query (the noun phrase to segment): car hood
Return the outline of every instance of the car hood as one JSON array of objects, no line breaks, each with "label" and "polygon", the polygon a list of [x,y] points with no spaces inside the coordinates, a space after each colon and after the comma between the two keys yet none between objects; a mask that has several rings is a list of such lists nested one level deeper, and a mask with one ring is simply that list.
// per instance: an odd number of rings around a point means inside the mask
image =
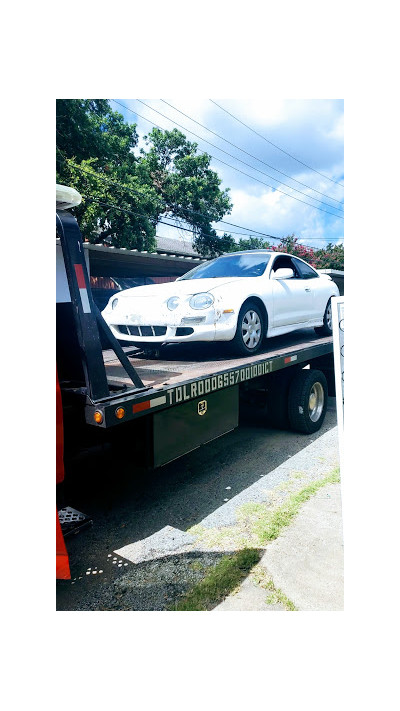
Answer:
[{"label": "car hood", "polygon": [[162,284],[148,285],[133,288],[122,291],[117,294],[118,298],[147,297],[158,297],[163,300],[173,296],[183,296],[201,293],[211,291],[219,287],[236,282],[242,281],[243,278],[226,277],[222,278],[194,279],[171,282]]}]

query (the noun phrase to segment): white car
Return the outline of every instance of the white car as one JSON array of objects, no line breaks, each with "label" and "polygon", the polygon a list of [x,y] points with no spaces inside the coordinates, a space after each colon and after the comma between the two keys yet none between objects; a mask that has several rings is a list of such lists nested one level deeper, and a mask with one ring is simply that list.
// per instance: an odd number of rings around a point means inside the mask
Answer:
[{"label": "white car", "polygon": [[289,254],[262,250],[253,250],[226,254],[202,264],[170,283],[131,288],[111,297],[102,314],[118,341],[147,349],[158,349],[162,344],[201,341],[231,341],[236,354],[253,355],[261,348],[264,337],[281,335],[299,328],[312,327],[321,335],[332,334],[331,297],[339,295],[339,290],[329,276],[319,274],[303,260]]}]

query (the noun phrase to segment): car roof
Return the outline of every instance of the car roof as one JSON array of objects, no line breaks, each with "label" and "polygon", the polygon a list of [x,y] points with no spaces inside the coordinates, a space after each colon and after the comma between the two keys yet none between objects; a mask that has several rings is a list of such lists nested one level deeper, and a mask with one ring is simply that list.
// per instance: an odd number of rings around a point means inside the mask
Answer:
[{"label": "car roof", "polygon": [[227,252],[222,254],[221,256],[229,256],[244,255],[257,253],[262,254],[275,255],[284,254],[288,254],[283,252],[282,253],[264,249],[255,249],[253,250],[248,250],[232,252]]}]

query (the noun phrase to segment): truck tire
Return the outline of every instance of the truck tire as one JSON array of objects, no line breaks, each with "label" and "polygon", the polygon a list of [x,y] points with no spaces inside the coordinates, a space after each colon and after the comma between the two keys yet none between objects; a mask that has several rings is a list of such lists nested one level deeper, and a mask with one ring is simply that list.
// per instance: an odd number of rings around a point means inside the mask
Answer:
[{"label": "truck tire", "polygon": [[253,355],[260,350],[266,330],[264,322],[264,318],[260,308],[255,302],[249,300],[244,303],[241,308],[238,316],[236,334],[231,342],[232,350],[236,355],[247,356]]},{"label": "truck tire", "polygon": [[332,310],[331,299],[329,299],[324,314],[323,325],[319,327],[315,327],[314,329],[317,334],[321,336],[332,336]]},{"label": "truck tire", "polygon": [[318,370],[300,370],[291,383],[289,390],[288,403],[288,414],[290,425],[292,430],[303,433],[310,434],[319,430],[324,420],[327,406],[328,391],[327,382],[324,374]]}]

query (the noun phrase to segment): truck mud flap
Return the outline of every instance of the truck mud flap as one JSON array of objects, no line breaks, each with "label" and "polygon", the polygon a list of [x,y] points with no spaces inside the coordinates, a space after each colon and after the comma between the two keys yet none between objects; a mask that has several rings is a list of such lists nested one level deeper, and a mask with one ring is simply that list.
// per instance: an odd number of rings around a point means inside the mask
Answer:
[{"label": "truck mud flap", "polygon": [[190,401],[181,405],[154,414],[153,427],[154,457],[154,467],[159,467],[238,427],[239,399],[238,386],[234,386]]}]

